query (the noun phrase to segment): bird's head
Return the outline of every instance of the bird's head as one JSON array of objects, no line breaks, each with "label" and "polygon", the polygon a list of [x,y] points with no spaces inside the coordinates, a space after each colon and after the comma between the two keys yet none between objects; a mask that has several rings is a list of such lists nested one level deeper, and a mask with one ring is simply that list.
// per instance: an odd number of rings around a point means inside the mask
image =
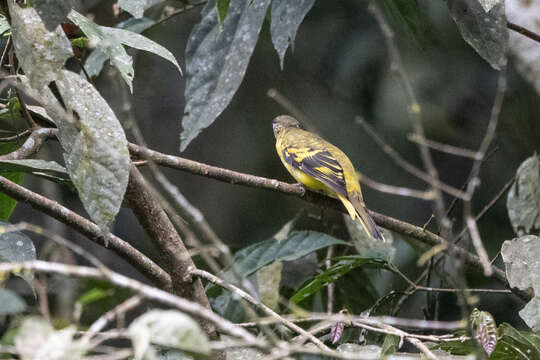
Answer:
[{"label": "bird's head", "polygon": [[284,129],[291,128],[299,128],[300,126],[299,122],[294,118],[290,116],[286,115],[280,115],[275,118],[272,123],[274,135],[277,137],[279,133],[281,133]]}]

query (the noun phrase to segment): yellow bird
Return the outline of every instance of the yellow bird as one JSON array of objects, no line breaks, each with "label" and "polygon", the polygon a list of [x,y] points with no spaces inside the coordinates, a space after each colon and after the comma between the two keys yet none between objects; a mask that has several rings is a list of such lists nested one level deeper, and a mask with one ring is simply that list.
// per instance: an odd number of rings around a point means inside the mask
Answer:
[{"label": "yellow bird", "polygon": [[276,117],[273,121],[273,130],[276,140],[276,150],[283,164],[295,179],[310,189],[320,191],[329,196],[340,199],[353,220],[358,219],[366,233],[371,237],[384,242],[384,238],[371,217],[368,213],[364,203],[358,177],[354,167],[349,159],[340,149],[326,141],[317,135],[301,129],[298,121],[292,117],[285,115]]}]

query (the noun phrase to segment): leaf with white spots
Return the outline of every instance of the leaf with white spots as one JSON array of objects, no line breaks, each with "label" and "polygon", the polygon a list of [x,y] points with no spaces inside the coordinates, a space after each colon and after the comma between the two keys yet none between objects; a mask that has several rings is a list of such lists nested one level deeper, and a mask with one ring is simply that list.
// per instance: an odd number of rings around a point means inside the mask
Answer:
[{"label": "leaf with white spots", "polygon": [[47,29],[52,31],[60,24],[66,21],[67,14],[75,7],[75,0],[33,0],[31,3],[33,7],[34,7],[44,23]]},{"label": "leaf with white spots", "polygon": [[540,263],[538,260],[540,257],[540,237],[533,235],[527,235],[516,239],[505,241],[502,246],[501,251],[506,270],[507,279],[511,287],[516,287],[522,290],[533,289],[535,294],[534,298],[519,312],[520,317],[525,321],[525,323],[535,331],[540,331]]},{"label": "leaf with white spots", "polygon": [[[536,41],[514,31],[509,31],[509,48],[514,59],[513,63],[524,78],[528,80],[535,88],[538,94],[540,94],[540,47]],[[515,0],[506,2],[506,15],[508,20],[538,34],[540,33],[540,0],[536,0],[520,1]]]},{"label": "leaf with white spots", "polygon": [[506,26],[505,5],[503,0],[496,4],[487,13],[481,4],[476,0],[446,0],[450,13],[458,28],[464,40],[475,49],[478,54],[482,57],[495,69],[499,70],[506,65],[506,53],[508,46],[508,32]]},{"label": "leaf with white spots", "polygon": [[203,10],[201,22],[194,27],[188,41],[186,52],[186,83],[185,95],[186,101],[185,114],[182,120],[182,131],[180,137],[180,151],[184,151],[191,141],[196,138],[203,129],[211,125],[228,105],[236,92],[244,76],[251,56],[257,42],[270,0],[247,1],[243,0],[230,0],[227,15],[223,24],[219,23],[216,1],[209,1]]},{"label": "leaf with white spots", "polygon": [[22,8],[13,0],[8,0],[8,4],[11,17],[11,25],[13,42],[19,63],[29,80],[32,87],[38,89],[45,87],[52,81],[57,79],[67,59],[73,56],[71,44],[60,27],[58,27],[52,32],[47,30],[36,10],[32,8]]},{"label": "leaf with white spots", "polygon": [[507,208],[509,217],[515,232],[519,236],[535,233],[540,234],[540,159],[537,155],[533,155],[524,161],[517,170],[517,177],[507,196]]},{"label": "leaf with white spots", "polygon": [[[36,260],[36,250],[31,239],[23,233],[19,231],[15,231],[5,232],[6,230],[5,226],[10,226],[10,223],[0,222],[0,262],[20,262]],[[14,274],[22,278],[33,288],[33,273],[24,271],[13,271]]]},{"label": "leaf with white spots", "polygon": [[69,15],[69,19],[79,26],[89,39],[91,43],[94,42],[97,49],[104,53],[118,69],[131,90],[132,90],[132,81],[134,76],[133,61],[132,57],[128,55],[123,45],[129,46],[140,50],[144,50],[155,54],[173,63],[181,73],[180,67],[172,53],[162,46],[149,39],[144,36],[128,30],[123,29],[100,26],[94,23],[84,16],[73,10]]},{"label": "leaf with white spots", "polygon": [[118,4],[120,8],[130,13],[136,18],[141,18],[145,10],[164,1],[165,0],[118,0]]},{"label": "leaf with white spots", "polygon": [[285,53],[290,44],[292,50],[294,50],[294,42],[298,28],[305,17],[312,7],[315,1],[313,0],[299,0],[295,1],[283,0],[275,0],[272,2],[271,13],[271,28],[270,28],[273,44],[279,56],[281,69],[282,67],[283,70]]}]

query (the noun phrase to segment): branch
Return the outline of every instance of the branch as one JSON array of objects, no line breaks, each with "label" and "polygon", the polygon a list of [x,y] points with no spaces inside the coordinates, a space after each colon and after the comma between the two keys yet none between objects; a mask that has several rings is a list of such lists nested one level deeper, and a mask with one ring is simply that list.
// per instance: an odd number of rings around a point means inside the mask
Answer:
[{"label": "branch", "polygon": [[538,34],[534,32],[520,26],[511,22],[507,21],[507,28],[519,33],[537,42],[540,42],[540,34]]},{"label": "branch", "polygon": [[157,286],[166,289],[171,289],[171,279],[168,274],[151,260],[128,243],[121,239],[110,233],[104,234],[100,228],[95,224],[56,202],[31,191],[23,187],[0,176],[0,192],[4,193],[17,201],[26,202],[34,208],[56,219],[80,233],[95,242],[103,246],[107,243],[110,249],[114,251],[139,271]]},{"label": "branch", "polygon": [[[42,145],[47,139],[55,137],[58,129],[48,128],[39,128],[36,130],[32,131],[29,137],[25,141],[21,147],[14,151],[5,155],[0,155],[0,160],[17,160],[27,158],[34,154],[38,152]],[[20,133],[17,137],[22,135]]]}]

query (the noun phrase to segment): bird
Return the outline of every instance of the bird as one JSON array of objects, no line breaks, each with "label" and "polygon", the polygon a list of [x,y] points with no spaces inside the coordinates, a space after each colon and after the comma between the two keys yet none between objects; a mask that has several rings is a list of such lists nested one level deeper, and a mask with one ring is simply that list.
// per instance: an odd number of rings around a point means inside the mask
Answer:
[{"label": "bird", "polygon": [[275,146],[279,157],[284,166],[294,178],[309,189],[321,192],[326,195],[340,200],[353,220],[357,219],[366,233],[375,240],[385,241],[381,232],[368,212],[364,202],[357,173],[351,161],[344,152],[314,133],[301,129],[298,121],[293,117],[286,115],[280,115],[275,118],[272,123],[273,130],[276,141]]}]

